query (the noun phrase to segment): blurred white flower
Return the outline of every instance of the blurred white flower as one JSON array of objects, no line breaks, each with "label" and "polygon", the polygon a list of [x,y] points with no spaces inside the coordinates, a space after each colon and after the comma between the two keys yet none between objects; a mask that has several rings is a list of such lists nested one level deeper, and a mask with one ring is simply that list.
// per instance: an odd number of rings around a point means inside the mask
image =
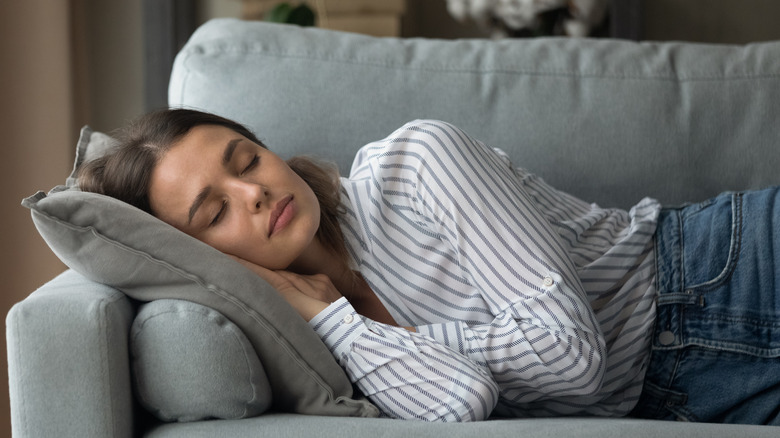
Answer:
[{"label": "blurred white flower", "polygon": [[587,36],[604,21],[610,0],[447,0],[447,8],[450,14],[459,21],[472,21],[491,32],[495,36],[507,36],[522,30],[538,31],[543,24],[550,26],[542,21],[551,19],[549,14],[559,12],[553,16],[553,32],[573,36]]},{"label": "blurred white flower", "polygon": [[568,0],[498,0],[496,5],[493,10],[494,16],[511,29],[522,29],[530,26],[534,24],[538,15],[543,12],[566,6]]},{"label": "blurred white flower", "polygon": [[569,12],[573,17],[564,21],[567,28],[567,34],[571,36],[584,37],[588,35],[592,29],[596,27],[602,23],[606,16],[608,7],[608,0],[570,0],[569,5]]},{"label": "blurred white flower", "polygon": [[447,8],[450,14],[459,21],[465,21],[472,20],[481,25],[485,24],[489,21],[492,11],[495,6],[497,0],[447,0]]}]

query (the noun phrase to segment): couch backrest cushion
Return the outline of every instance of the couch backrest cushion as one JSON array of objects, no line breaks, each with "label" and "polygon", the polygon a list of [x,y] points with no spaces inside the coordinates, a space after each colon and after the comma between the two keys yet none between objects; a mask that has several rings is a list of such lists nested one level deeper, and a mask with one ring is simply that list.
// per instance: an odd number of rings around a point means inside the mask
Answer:
[{"label": "couch backrest cushion", "polygon": [[[37,229],[56,255],[69,267],[93,281],[115,287],[136,300],[180,299],[191,301],[213,309],[225,316],[244,333],[259,357],[273,393],[273,406],[279,410],[324,415],[377,416],[379,411],[361,396],[354,394],[351,383],[326,347],[303,319],[261,278],[224,254],[134,207],[107,196],[79,191],[77,187],[58,186],[47,194],[40,192],[24,200],[22,204],[32,210],[32,217]],[[82,131],[80,145],[95,143],[105,144],[106,138],[86,127]],[[93,155],[84,152],[77,161]]]},{"label": "couch backrest cushion", "polygon": [[169,104],[205,109],[248,124],[269,147],[285,156],[307,153],[335,159],[346,174],[356,150],[365,143],[382,137],[411,119],[428,118],[449,121],[487,144],[505,150],[516,164],[541,176],[554,186],[601,205],[628,208],[644,196],[656,197],[665,204],[702,200],[722,191],[756,187],[780,182],[776,169],[780,166],[780,42],[733,46],[584,39],[444,40],[383,38],[266,23],[221,19],[204,24],[180,53],[174,65],[169,91]]}]

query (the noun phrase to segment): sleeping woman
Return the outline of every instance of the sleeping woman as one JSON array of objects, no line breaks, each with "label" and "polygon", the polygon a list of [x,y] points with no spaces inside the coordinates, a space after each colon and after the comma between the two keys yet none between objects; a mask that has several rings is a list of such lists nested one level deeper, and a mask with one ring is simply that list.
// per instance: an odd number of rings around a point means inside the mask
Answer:
[{"label": "sleeping woman", "polygon": [[525,417],[577,415],[622,416],[714,422],[780,424],[780,268],[780,196],[777,189],[728,193],[699,204],[663,209],[656,200],[645,198],[629,211],[601,208],[554,189],[539,178],[514,165],[502,151],[487,147],[456,127],[440,121],[420,120],[408,123],[385,138],[360,148],[348,177],[340,177],[333,167],[303,156],[283,161],[241,124],[207,113],[177,108],[148,114],[124,129],[114,153],[86,164],[80,171],[79,188],[112,196],[139,208],[234,258],[272,285],[322,339],[353,383],[388,417],[434,421],[473,421],[495,416]]}]

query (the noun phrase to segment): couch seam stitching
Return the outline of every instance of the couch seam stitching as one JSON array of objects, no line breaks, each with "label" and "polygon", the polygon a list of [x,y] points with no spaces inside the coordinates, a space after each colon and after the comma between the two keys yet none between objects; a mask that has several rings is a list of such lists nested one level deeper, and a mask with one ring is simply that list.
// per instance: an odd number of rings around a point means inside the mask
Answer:
[{"label": "couch seam stitching", "polygon": [[[293,59],[346,64],[353,64],[376,67],[384,67],[403,70],[458,73],[463,74],[497,74],[560,77],[573,77],[591,79],[602,79],[647,80],[681,82],[708,82],[726,80],[731,80],[780,79],[780,74],[770,73],[746,73],[705,76],[679,76],[671,72],[645,75],[641,74],[619,74],[599,72],[589,72],[562,70],[539,70],[502,68],[482,69],[445,66],[420,68],[407,65],[356,58],[350,59],[333,56],[317,56],[305,53],[301,54],[273,51],[262,49],[254,50],[242,48],[223,48],[214,53],[244,54],[251,54],[277,58]],[[187,54],[194,54],[209,57],[213,55],[204,50],[198,50],[201,46],[197,46]]]}]

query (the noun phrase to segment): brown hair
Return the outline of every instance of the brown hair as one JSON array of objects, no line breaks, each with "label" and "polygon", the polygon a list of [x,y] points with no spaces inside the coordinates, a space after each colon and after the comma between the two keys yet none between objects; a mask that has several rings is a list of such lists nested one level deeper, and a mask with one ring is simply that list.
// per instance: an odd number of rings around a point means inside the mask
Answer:
[{"label": "brown hair", "polygon": [[[226,127],[254,142],[262,147],[266,147],[251,131],[241,124],[213,114],[187,109],[166,109],[144,115],[115,134],[119,142],[114,151],[104,156],[83,164],[78,173],[78,185],[81,190],[107,195],[132,205],[153,215],[149,200],[149,188],[152,171],[170,147],[195,127],[201,125],[216,125]],[[295,157],[287,160],[287,164],[311,187],[320,204],[321,212],[320,224],[316,237],[337,254],[345,265],[348,257],[339,222],[342,213],[339,194],[338,170],[336,166],[307,157]]]}]

